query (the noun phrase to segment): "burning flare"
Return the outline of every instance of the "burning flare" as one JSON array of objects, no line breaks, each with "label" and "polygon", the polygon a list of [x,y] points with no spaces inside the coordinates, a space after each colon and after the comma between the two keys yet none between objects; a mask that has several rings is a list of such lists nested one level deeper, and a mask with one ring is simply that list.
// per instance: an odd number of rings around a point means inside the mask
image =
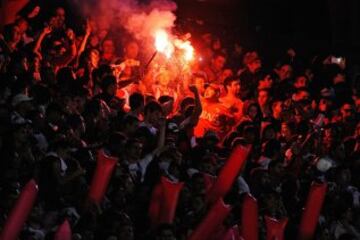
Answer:
[{"label": "burning flare", "polygon": [[179,50],[180,50],[183,55],[183,60],[186,62],[193,60],[194,56],[194,49],[190,41],[176,38],[177,39],[172,39],[166,31],[162,29],[159,30],[155,32],[155,47],[157,51],[162,53],[169,59],[171,58],[175,50],[175,48]]},{"label": "burning flare", "polygon": [[165,30],[158,30],[155,34],[155,47],[157,51],[162,53],[166,55],[167,59],[171,57],[174,50],[174,47],[169,39],[169,36]]}]

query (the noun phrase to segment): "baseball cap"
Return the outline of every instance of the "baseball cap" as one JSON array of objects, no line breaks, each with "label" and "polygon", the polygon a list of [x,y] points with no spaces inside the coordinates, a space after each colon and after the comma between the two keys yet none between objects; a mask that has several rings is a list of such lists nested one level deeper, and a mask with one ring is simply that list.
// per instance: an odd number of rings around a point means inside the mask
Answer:
[{"label": "baseball cap", "polygon": [[23,102],[33,101],[32,100],[34,99],[32,98],[31,98],[24,94],[19,94],[15,95],[12,99],[12,106],[14,106],[14,107]]}]

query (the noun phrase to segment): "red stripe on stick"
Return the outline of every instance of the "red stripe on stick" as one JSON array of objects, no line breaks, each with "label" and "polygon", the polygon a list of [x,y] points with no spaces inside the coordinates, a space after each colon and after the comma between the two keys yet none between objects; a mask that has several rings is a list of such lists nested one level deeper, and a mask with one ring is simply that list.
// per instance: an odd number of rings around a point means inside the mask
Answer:
[{"label": "red stripe on stick", "polygon": [[16,240],[23,227],[23,226],[27,219],[31,211],[36,199],[38,192],[38,186],[34,180],[30,180],[23,188],[19,197],[9,215],[7,219],[0,237],[1,240]]}]

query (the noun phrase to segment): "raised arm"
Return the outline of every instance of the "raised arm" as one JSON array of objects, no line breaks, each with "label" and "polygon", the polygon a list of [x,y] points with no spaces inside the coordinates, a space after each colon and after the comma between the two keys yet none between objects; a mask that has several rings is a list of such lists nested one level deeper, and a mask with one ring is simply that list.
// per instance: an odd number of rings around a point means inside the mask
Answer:
[{"label": "raised arm", "polygon": [[84,52],[89,38],[91,34],[91,28],[89,20],[87,20],[86,28],[86,32],[82,41],[78,50],[77,55],[77,63],[79,60],[79,58],[83,52]]},{"label": "raised arm", "polygon": [[160,154],[163,150],[165,145],[166,131],[166,119],[164,118],[160,120],[159,134],[158,139],[157,146],[153,153],[155,155],[156,155]]},{"label": "raised arm", "polygon": [[202,112],[202,106],[201,102],[200,95],[196,86],[192,85],[190,87],[189,85],[189,90],[194,94],[195,104],[193,112],[191,116],[183,121],[181,124],[180,128],[184,128],[184,127],[189,125],[192,126],[196,126],[199,120],[199,118]]},{"label": "raised arm", "polygon": [[42,57],[41,50],[41,46],[43,41],[46,36],[52,32],[52,31],[51,27],[48,26],[44,28],[40,34],[33,49],[33,52],[39,56],[41,59]]}]

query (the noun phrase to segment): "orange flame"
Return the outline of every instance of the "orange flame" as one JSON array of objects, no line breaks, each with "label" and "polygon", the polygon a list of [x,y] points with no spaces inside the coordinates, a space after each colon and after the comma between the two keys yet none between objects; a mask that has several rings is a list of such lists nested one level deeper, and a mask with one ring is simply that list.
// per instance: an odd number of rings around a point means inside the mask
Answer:
[{"label": "orange flame", "polygon": [[191,61],[194,57],[194,49],[190,42],[191,41],[184,41],[177,39],[174,43],[177,48],[183,50],[184,56],[183,56],[185,61]]},{"label": "orange flame", "polygon": [[182,50],[183,54],[183,59],[188,62],[189,61],[193,60],[194,56],[194,49],[190,41],[186,40],[185,41],[180,39],[171,39],[169,35],[165,30],[161,29],[155,32],[155,47],[157,51],[163,53],[167,58],[171,58],[171,57],[175,50],[175,48]]}]

